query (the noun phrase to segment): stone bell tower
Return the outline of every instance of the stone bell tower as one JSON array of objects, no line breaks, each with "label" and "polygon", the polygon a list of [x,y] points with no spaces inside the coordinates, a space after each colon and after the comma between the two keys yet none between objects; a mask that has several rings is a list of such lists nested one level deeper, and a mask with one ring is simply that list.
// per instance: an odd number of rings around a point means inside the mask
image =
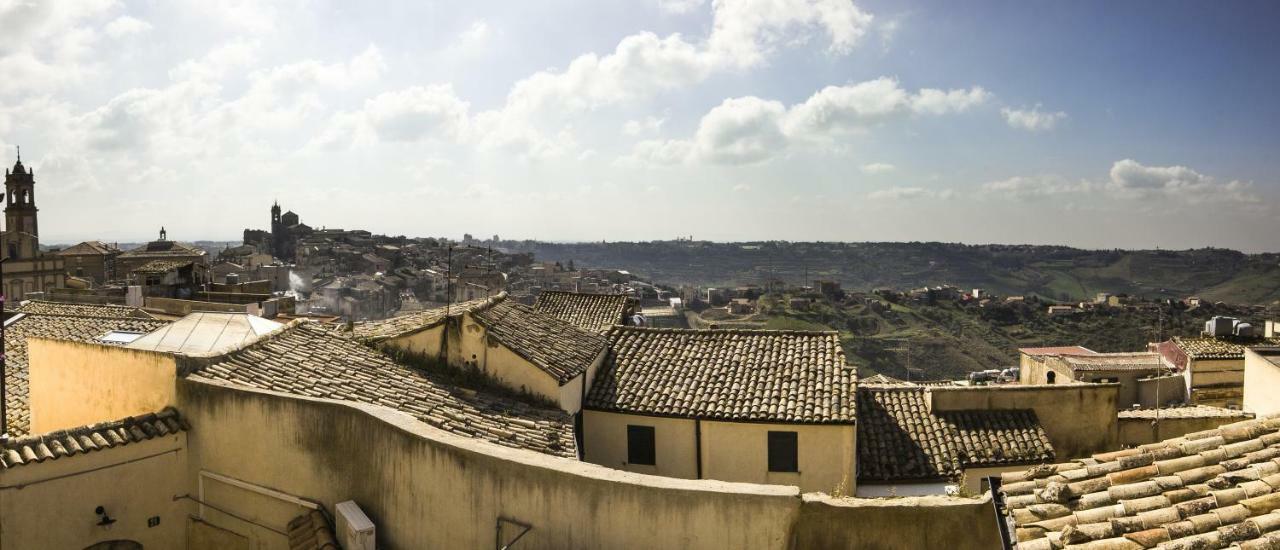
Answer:
[{"label": "stone bell tower", "polygon": [[17,161],[11,170],[6,170],[5,179],[6,200],[5,213],[5,232],[24,232],[38,237],[37,210],[34,200],[34,171],[27,168],[22,163],[19,148]]}]

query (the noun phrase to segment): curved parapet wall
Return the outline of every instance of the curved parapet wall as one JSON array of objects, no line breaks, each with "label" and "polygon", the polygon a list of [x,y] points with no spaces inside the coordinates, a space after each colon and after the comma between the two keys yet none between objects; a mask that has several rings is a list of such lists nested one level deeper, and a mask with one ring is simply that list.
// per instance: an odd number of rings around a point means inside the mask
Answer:
[{"label": "curved parapet wall", "polygon": [[437,430],[406,415],[382,407],[299,397],[229,385],[193,376],[178,382],[178,406],[192,426],[188,439],[194,494],[201,494],[210,507],[230,513],[206,512],[206,521],[251,539],[273,541],[270,529],[232,518],[231,514],[269,526],[296,512],[288,503],[201,482],[204,471],[322,503],[327,509],[344,500],[355,500],[376,523],[379,548],[479,548],[507,542],[529,526],[517,547],[522,549],[601,548],[790,548],[802,504],[798,487],[676,479],[637,474],[490,444]]}]

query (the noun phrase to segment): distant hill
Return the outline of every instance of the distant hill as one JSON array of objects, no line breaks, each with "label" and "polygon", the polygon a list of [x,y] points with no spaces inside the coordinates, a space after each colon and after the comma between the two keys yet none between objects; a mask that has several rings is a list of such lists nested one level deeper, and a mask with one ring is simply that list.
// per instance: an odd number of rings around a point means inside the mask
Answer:
[{"label": "distant hill", "polygon": [[902,299],[892,302],[873,297],[869,300],[851,299],[843,303],[820,300],[801,312],[788,307],[787,296],[767,295],[759,300],[760,313],[744,318],[724,315],[722,310],[709,310],[694,319],[727,327],[815,330],[839,330],[849,363],[858,365],[860,377],[880,373],[906,379],[909,361],[912,379],[962,379],[969,372],[1017,365],[1017,347],[1081,345],[1100,352],[1140,351],[1159,336],[1197,335],[1206,319],[1217,314],[1247,319],[1259,326],[1266,315],[1251,307],[1208,305],[1188,310],[1179,304],[1160,307],[1150,303],[1139,309],[1101,308],[1068,316],[1049,318],[1044,303],[1027,302],[991,303],[984,307],[939,300],[932,304]]},{"label": "distant hill", "polygon": [[816,279],[834,279],[853,291],[884,287],[901,289],[947,283],[966,288],[983,288],[998,294],[1038,296],[1049,300],[1070,301],[1092,298],[1098,292],[1122,293],[1152,298],[1181,298],[1196,294],[1208,300],[1242,304],[1269,304],[1280,301],[1280,253],[1248,254],[1226,249],[1162,250],[1086,250],[1056,246],[1010,245],[971,245],[944,243],[889,243],[763,242],[719,243],[700,241],[673,241],[598,243],[551,243],[532,241],[502,241],[498,246],[512,251],[533,252],[538,260],[573,262],[580,267],[626,269],[656,283],[714,286],[762,282],[774,277],[792,284],[809,284]]}]

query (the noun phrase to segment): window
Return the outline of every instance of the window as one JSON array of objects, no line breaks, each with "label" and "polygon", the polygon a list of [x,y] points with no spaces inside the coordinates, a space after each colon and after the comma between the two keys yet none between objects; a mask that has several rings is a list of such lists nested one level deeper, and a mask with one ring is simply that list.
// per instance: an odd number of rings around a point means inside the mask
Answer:
[{"label": "window", "polygon": [[796,432],[768,431],[768,468],[770,472],[798,472],[798,459],[797,455],[798,437]]},{"label": "window", "polygon": [[1056,379],[1056,373],[1051,371],[1046,374],[1046,380],[1047,384],[1054,384]]},{"label": "window", "polygon": [[651,426],[645,426],[627,425],[628,454],[628,464],[655,465],[655,429]]}]

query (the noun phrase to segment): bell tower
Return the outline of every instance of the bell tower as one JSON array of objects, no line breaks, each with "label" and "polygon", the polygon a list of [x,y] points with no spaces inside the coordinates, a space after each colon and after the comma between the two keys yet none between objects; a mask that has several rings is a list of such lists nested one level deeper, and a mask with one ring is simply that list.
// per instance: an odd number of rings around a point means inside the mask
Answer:
[{"label": "bell tower", "polygon": [[34,201],[34,171],[25,167],[21,161],[19,148],[17,161],[11,170],[6,170],[5,178],[6,204],[4,211],[6,224],[4,230],[8,232],[24,232],[38,237],[37,210]]}]

